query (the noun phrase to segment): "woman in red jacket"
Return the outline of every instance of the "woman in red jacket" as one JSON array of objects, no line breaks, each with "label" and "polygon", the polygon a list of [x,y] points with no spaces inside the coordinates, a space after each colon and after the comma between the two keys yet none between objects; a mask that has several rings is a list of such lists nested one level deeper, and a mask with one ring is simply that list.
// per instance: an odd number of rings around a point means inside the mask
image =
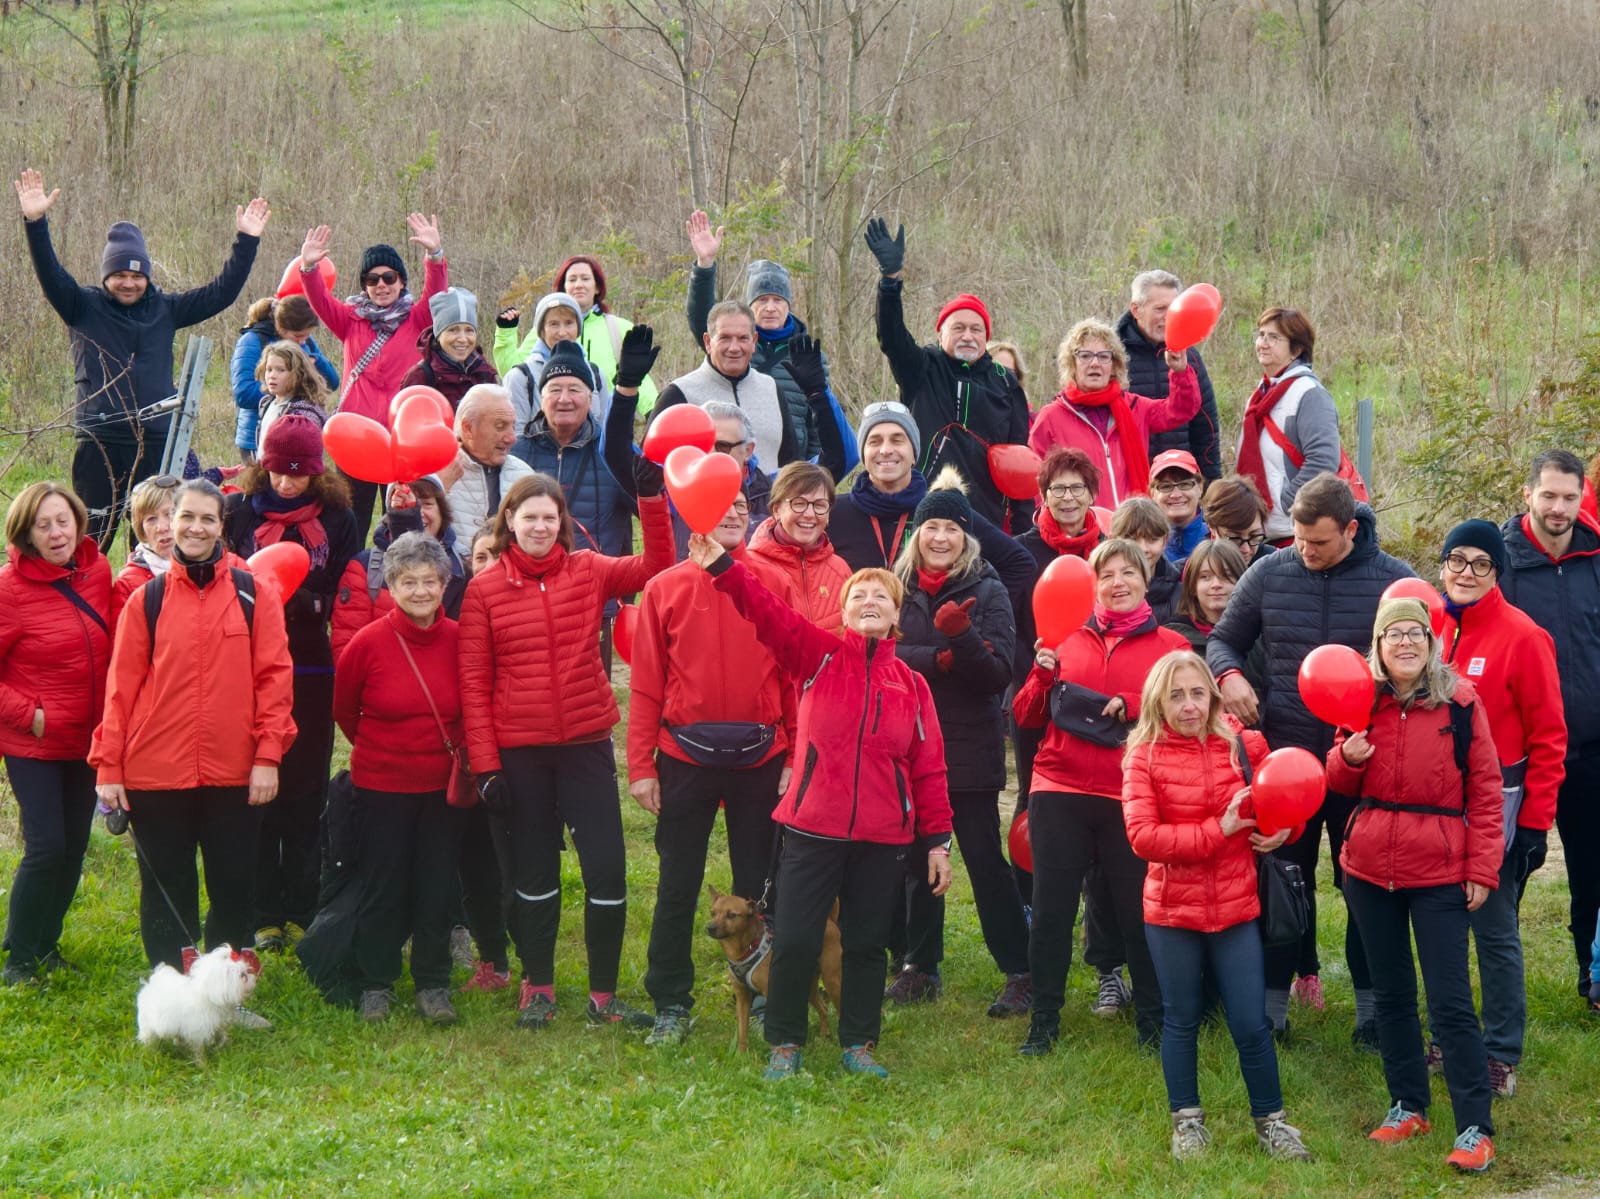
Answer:
[{"label": "woman in red jacket", "polygon": [[1283,829],[1269,837],[1252,831],[1255,821],[1243,812],[1250,795],[1239,754],[1247,753],[1252,771],[1267,754],[1265,739],[1224,713],[1220,692],[1200,656],[1180,651],[1160,659],[1144,685],[1140,718],[1129,737],[1123,784],[1123,816],[1132,851],[1149,864],[1143,890],[1144,931],[1161,989],[1164,1018],[1161,1055],[1173,1127],[1172,1152],[1179,1160],[1201,1153],[1210,1142],[1198,1087],[1197,1039],[1207,997],[1203,977],[1207,963],[1218,984],[1249,1097],[1259,1145],[1279,1160],[1310,1160],[1298,1131],[1286,1122],[1275,1050],[1265,1009],[1263,952],[1258,927],[1257,856],[1288,842],[1296,830]]},{"label": "woman in red jacket", "polygon": [[[1393,1106],[1370,1139],[1390,1145],[1428,1132],[1429,1076],[1417,1009],[1416,967],[1420,961],[1432,1032],[1444,1050],[1444,1071],[1458,1134],[1447,1161],[1458,1169],[1481,1172],[1494,1161],[1491,1097],[1485,1046],[1473,1003],[1468,956],[1469,916],[1498,884],[1503,848],[1501,778],[1489,717],[1471,685],[1442,663],[1425,606],[1417,599],[1390,599],[1379,606],[1369,660],[1380,691],[1369,729],[1338,738],[1327,758],[1329,790],[1361,799],[1350,819],[1341,856],[1346,900],[1360,930],[1372,976],[1381,1056]],[[1414,927],[1417,953],[1414,963],[1410,938]]]},{"label": "woman in red jacket", "polygon": [[64,965],[57,942],[77,886],[95,809],[93,771],[86,762],[91,733],[102,714],[109,657],[110,570],[89,530],[88,514],[82,500],[60,484],[39,481],[21,490],[6,516],[7,564],[0,568],[0,747],[17,801],[24,845],[11,890],[5,942],[9,955],[3,974],[4,985],[18,985]]},{"label": "woman in red jacket", "polygon": [[840,631],[840,599],[842,584],[852,574],[848,565],[833,549],[826,532],[835,494],[834,479],[827,469],[804,461],[786,465],[774,479],[769,498],[770,516],[751,537],[746,564],[777,597],[824,629]]},{"label": "woman in red jacket", "polygon": [[412,941],[411,964],[418,1015],[433,1024],[455,1024],[458,1015],[449,998],[450,938],[461,890],[457,867],[464,809],[450,806],[445,797],[455,765],[454,746],[462,742],[457,624],[441,611],[452,564],[441,543],[418,531],[399,536],[383,557],[383,571],[394,603],[388,614],[355,633],[338,664],[333,714],[351,744],[350,770],[360,817],[356,871],[365,889],[354,938],[354,963],[361,987],[360,1014],[368,1023],[387,1020],[406,939]]},{"label": "woman in red jacket", "polygon": [[[292,667],[281,604],[270,586],[241,591],[248,573],[226,563],[222,544],[223,494],[207,480],[190,480],[181,485],[175,499],[173,564],[168,572],[132,593],[119,624],[112,657],[103,719],[94,733],[90,755],[102,805],[128,810],[140,852],[142,937],[149,962],[183,968],[182,949],[193,944],[199,927],[196,848],[204,858],[210,910],[205,921],[206,946],[249,947],[260,810],[277,796],[279,763],[294,737]],[[148,622],[150,588],[158,588],[154,627]]]},{"label": "woman in red jacket", "polygon": [[798,767],[772,818],[786,827],[776,881],[779,921],[774,933],[764,1034],[772,1050],[764,1078],[776,1082],[797,1072],[808,1030],[808,1000],[830,910],[837,899],[843,954],[838,1036],[845,1071],[887,1078],[873,1055],[881,1024],[882,990],[891,920],[902,898],[908,858],[921,847],[932,894],[942,896],[949,887],[951,823],[943,740],[928,683],[894,655],[903,589],[898,577],[880,568],[866,568],[848,577],[841,592],[844,633],[828,633],[785,604],[710,538],[691,536],[690,559],[706,569],[790,678],[801,684],[795,752]]},{"label": "woman in red jacket", "polygon": [[1149,565],[1135,542],[1114,538],[1095,547],[1087,562],[1097,578],[1092,618],[1056,648],[1037,640],[1034,666],[1013,702],[1013,713],[1020,727],[1047,727],[1033,769],[1028,821],[1034,861],[1033,913],[1029,952],[1034,991],[1031,1026],[1019,1052],[1028,1057],[1049,1054],[1057,1041],[1080,893],[1090,865],[1098,862],[1114,909],[1101,915],[1120,932],[1130,969],[1139,1043],[1154,1046],[1161,1036],[1161,995],[1142,930],[1141,892],[1146,871],[1129,846],[1121,810],[1123,744],[1128,726],[1138,718],[1145,679],[1161,656],[1188,647],[1181,635],[1160,627],[1145,598]]},{"label": "woman in red jacket", "polygon": [[122,610],[133,591],[158,574],[165,574],[170,564],[173,545],[172,519],[174,499],[181,480],[171,475],[161,475],[144,480],[133,489],[129,501],[129,512],[136,542],[122,570],[117,575],[113,584],[110,605],[110,625],[114,632]]},{"label": "woman in red jacket", "polygon": [[460,678],[471,765],[484,803],[507,810],[511,833],[512,926],[523,967],[517,1027],[538,1031],[555,1019],[554,957],[560,917],[562,825],[570,831],[583,875],[590,992],[587,1013],[590,1022],[651,1027],[652,1017],[625,1004],[616,993],[626,913],[625,854],[611,730],[621,717],[600,654],[600,618],[606,601],[636,592],[673,561],[673,536],[659,468],[636,458],[643,554],[620,558],[575,548],[574,528],[559,481],[538,472],[520,479],[508,489],[495,520],[498,561],[469,582],[460,619]]}]

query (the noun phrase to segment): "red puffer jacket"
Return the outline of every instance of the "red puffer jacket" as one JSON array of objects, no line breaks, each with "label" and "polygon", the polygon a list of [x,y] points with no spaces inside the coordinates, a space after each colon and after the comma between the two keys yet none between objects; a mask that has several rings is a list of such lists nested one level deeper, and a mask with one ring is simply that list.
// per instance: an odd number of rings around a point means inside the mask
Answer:
[{"label": "red puffer jacket", "polygon": [[775,535],[776,519],[769,518],[757,528],[748,545],[745,565],[783,602],[823,629],[837,633],[843,630],[841,599],[843,584],[853,573],[847,563],[835,552],[825,536],[809,550],[780,542]]},{"label": "red puffer jacket", "polygon": [[752,625],[779,665],[801,686],[794,773],[788,790],[773,813],[773,820],[804,832],[839,839],[898,845],[948,833],[951,827],[943,738],[927,682],[895,656],[893,642],[866,638],[849,630],[840,637],[821,630],[776,597],[747,569],[725,556],[715,565],[716,585]]},{"label": "red puffer jacket", "polygon": [[[1210,933],[1229,928],[1258,917],[1257,865],[1248,827],[1230,837],[1221,833],[1220,820],[1235,792],[1245,785],[1237,763],[1238,722],[1230,716],[1226,719],[1234,737],[1186,737],[1169,732],[1159,740],[1138,746],[1126,755],[1122,795],[1124,820],[1134,853],[1149,863],[1143,890],[1144,919],[1149,923]],[[1242,733],[1252,765],[1257,767],[1268,751],[1263,735],[1252,731]]]},{"label": "red puffer jacket", "polygon": [[[59,568],[9,546],[9,564],[0,569],[0,753],[22,757],[50,760],[82,760],[87,756],[92,732],[102,717],[110,655],[109,610],[112,579],[110,569],[92,537],[83,538],[70,565]],[[62,580],[108,623],[103,627],[53,586]],[[32,736],[33,713],[41,707],[45,714],[43,738]]]},{"label": "red puffer jacket", "polygon": [[559,546],[542,560],[534,560],[513,543],[494,565],[474,577],[467,588],[460,617],[459,654],[463,714],[472,771],[482,774],[500,769],[500,748],[593,741],[608,736],[620,715],[598,648],[604,602],[639,591],[650,578],[673,564],[674,546],[670,511],[664,495],[639,499],[643,554],[615,558],[586,550],[564,552]]},{"label": "red puffer jacket", "polygon": [[1047,729],[1033,766],[1033,791],[1059,791],[1120,799],[1123,793],[1122,749],[1096,745],[1059,729],[1050,718],[1050,689],[1060,679],[1107,695],[1123,697],[1129,723],[1138,719],[1144,682],[1157,661],[1170,652],[1190,650],[1189,642],[1179,633],[1156,625],[1153,617],[1139,630],[1126,638],[1108,640],[1091,623],[1073,632],[1059,648],[1057,670],[1053,675],[1034,664],[1013,702],[1013,713],[1020,727]]},{"label": "red puffer jacket", "polygon": [[[1501,776],[1489,718],[1470,683],[1461,679],[1451,701],[1457,705],[1474,704],[1465,794],[1466,816],[1364,809],[1352,815],[1340,861],[1345,872],[1386,888],[1421,888],[1473,881],[1495,889],[1503,854]],[[1342,732],[1327,758],[1329,788],[1342,795],[1459,811],[1463,805],[1463,777],[1456,765],[1447,703],[1430,709],[1416,703],[1404,710],[1391,690],[1384,686],[1367,736],[1376,751],[1360,768],[1344,760]]]}]

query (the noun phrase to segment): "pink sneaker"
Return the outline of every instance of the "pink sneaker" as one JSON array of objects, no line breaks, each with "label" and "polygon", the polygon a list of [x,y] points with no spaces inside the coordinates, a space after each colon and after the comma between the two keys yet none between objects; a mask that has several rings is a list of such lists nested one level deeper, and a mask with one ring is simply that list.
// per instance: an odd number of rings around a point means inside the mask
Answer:
[{"label": "pink sneaker", "polygon": [[1306,1007],[1319,1011],[1326,1009],[1322,985],[1318,975],[1301,976],[1293,982],[1290,989],[1291,997]]},{"label": "pink sneaker", "polygon": [[511,983],[509,973],[497,971],[493,963],[485,961],[476,961],[474,965],[473,974],[460,989],[463,993],[474,991],[487,993],[500,991],[509,987]]}]

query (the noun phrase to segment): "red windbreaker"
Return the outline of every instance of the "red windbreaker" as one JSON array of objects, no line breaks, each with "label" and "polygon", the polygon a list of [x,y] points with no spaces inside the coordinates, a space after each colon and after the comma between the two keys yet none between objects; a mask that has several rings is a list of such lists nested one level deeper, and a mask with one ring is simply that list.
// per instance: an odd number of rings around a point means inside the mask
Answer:
[{"label": "red windbreaker", "polygon": [[842,596],[843,585],[853,572],[844,559],[835,552],[825,536],[817,545],[807,550],[780,542],[775,535],[776,519],[770,517],[757,528],[749,543],[744,563],[779,599],[823,629],[837,633],[843,631]]}]

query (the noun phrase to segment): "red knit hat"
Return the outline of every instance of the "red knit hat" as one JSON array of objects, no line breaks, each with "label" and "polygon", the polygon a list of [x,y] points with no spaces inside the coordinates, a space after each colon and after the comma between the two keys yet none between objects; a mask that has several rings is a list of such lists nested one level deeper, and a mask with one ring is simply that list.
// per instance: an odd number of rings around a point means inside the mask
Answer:
[{"label": "red knit hat", "polygon": [[950,300],[939,312],[935,327],[937,331],[954,312],[965,309],[973,310],[980,316],[984,324],[986,338],[992,337],[992,329],[990,316],[984,303],[974,295],[963,293]]},{"label": "red knit hat", "polygon": [[322,431],[315,420],[299,413],[289,412],[270,425],[260,456],[261,468],[271,473],[299,476],[324,474]]}]

